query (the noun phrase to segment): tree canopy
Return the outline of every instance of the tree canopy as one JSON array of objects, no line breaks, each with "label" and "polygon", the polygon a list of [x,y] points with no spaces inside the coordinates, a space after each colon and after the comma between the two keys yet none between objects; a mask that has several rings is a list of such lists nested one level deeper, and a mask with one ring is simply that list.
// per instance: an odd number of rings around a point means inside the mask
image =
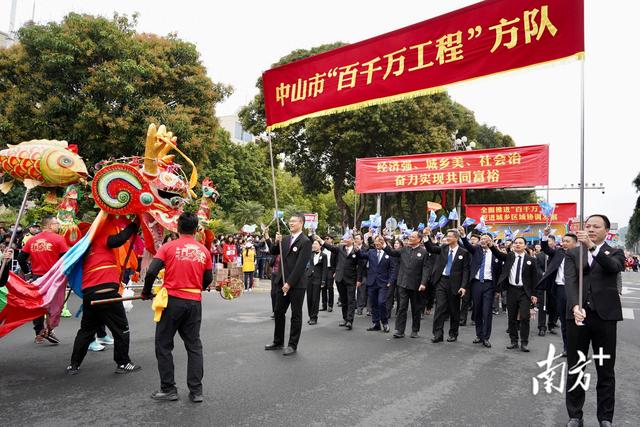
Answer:
[{"label": "tree canopy", "polygon": [[207,75],[195,46],[172,35],[165,37],[149,34],[140,34],[135,31],[136,17],[116,16],[112,19],[71,13],[60,23],[53,22],[43,25],[26,25],[19,30],[17,44],[8,49],[0,49],[0,142],[15,143],[31,139],[64,139],[77,146],[88,167],[103,159],[141,154],[147,126],[152,122],[164,124],[177,135],[180,147],[200,166],[204,163],[215,144],[215,104],[223,100],[231,91],[230,87],[212,81]]}]

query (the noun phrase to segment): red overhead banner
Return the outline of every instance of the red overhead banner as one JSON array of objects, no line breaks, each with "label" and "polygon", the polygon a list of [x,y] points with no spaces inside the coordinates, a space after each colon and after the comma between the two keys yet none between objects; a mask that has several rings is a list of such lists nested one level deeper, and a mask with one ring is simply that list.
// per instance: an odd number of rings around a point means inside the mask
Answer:
[{"label": "red overhead banner", "polygon": [[[546,223],[547,219],[543,216],[540,210],[540,206],[536,204],[497,204],[493,205],[466,205],[464,212],[465,217],[476,219],[477,223],[482,215],[485,219],[485,223],[489,224],[502,223],[524,223],[529,224],[542,223]],[[551,223],[559,223],[564,224],[568,223],[570,219],[576,216],[577,207],[576,203],[557,203],[551,219]]]},{"label": "red overhead banner", "polygon": [[518,187],[528,187],[548,184],[548,159],[549,153],[547,144],[531,146],[513,147],[493,149],[398,156],[383,158],[368,158],[356,159],[356,175],[355,192],[360,193],[373,193],[411,191],[425,191],[449,189],[468,189]]},{"label": "red overhead banner", "polygon": [[584,23],[583,0],[488,0],[386,34],[274,68],[263,73],[265,108],[268,129],[281,127],[303,119],[434,93],[453,83],[578,55],[584,52]]}]

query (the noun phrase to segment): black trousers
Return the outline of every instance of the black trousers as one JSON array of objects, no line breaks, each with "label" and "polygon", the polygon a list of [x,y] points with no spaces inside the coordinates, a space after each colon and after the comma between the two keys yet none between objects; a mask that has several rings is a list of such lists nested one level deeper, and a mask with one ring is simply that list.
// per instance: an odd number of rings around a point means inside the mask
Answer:
[{"label": "black trousers", "polygon": [[285,296],[281,288],[276,292],[275,314],[275,321],[274,338],[273,343],[280,345],[284,345],[284,340],[286,320],[286,312],[291,304],[291,323],[289,341],[288,346],[297,349],[298,343],[300,338],[302,326],[302,310],[306,289],[302,288],[291,288]]},{"label": "black trousers", "polygon": [[536,305],[538,309],[538,330],[552,330],[556,323],[558,317],[556,307],[556,302],[554,297],[550,291],[538,290],[536,294],[538,301]]},{"label": "black trousers", "polygon": [[202,314],[200,301],[188,300],[169,296],[167,307],[163,311],[160,321],[156,324],[155,341],[155,350],[160,378],[162,392],[168,392],[176,390],[172,352],[174,345],[174,337],[177,331],[184,343],[187,354],[187,384],[191,393],[198,395],[202,394],[203,362],[203,350],[200,338],[200,330]]},{"label": "black trousers", "polygon": [[[45,316],[43,315],[33,320],[35,335],[39,335],[42,331],[44,328]],[[35,281],[37,279],[42,276],[34,275],[31,280],[31,282]]]},{"label": "black trousers", "polygon": [[493,316],[492,311],[493,302],[495,291],[494,293],[493,281],[487,280],[481,283],[478,279],[473,279],[471,283],[471,288],[473,300],[473,319],[475,323],[476,333],[477,337],[484,340],[489,340],[491,335],[492,327],[492,320]]},{"label": "black trousers", "polygon": [[434,306],[435,300],[435,286],[429,283],[427,286],[426,295],[425,294],[426,303],[426,307],[424,307],[428,310],[432,310]]},{"label": "black trousers", "polygon": [[93,341],[96,334],[102,325],[106,325],[111,332],[114,339],[114,359],[117,365],[122,365],[130,362],[129,353],[129,342],[130,338],[129,327],[123,304],[119,302],[91,306],[91,301],[120,297],[116,290],[103,293],[93,293],[85,294],[83,298],[83,312],[80,329],[77,333],[74,343],[71,359],[71,365],[80,366],[87,352],[89,344]]},{"label": "black trousers", "polygon": [[[450,321],[449,334],[450,337],[457,337],[459,328],[460,318],[460,296],[457,292],[460,286],[450,283],[449,278],[443,276],[436,286],[435,293],[435,299],[436,305],[433,326],[433,334],[435,338],[442,338],[444,333],[444,324],[448,316]],[[452,286],[456,288],[453,293]]]},{"label": "black trousers", "polygon": [[397,285],[392,283],[390,287],[388,288],[387,295],[386,303],[387,319],[391,318],[391,314],[394,304],[394,299],[397,303],[398,299],[398,289]]},{"label": "black trousers", "polygon": [[339,295],[341,300],[342,306],[341,305],[343,318],[344,321],[353,323],[356,305],[356,288],[355,283],[341,281],[336,283]]},{"label": "black trousers", "polygon": [[322,306],[324,310],[328,307],[333,307],[334,303],[334,290],[333,286],[334,284],[334,280],[333,276],[335,273],[335,269],[329,269],[328,273],[327,282],[325,287],[321,289]]},{"label": "black trousers", "polygon": [[567,325],[566,312],[567,300],[566,295],[565,286],[556,286],[555,291],[556,309],[558,313],[562,313],[564,314],[559,316],[561,327],[561,331],[563,342],[563,349],[566,353],[567,349]]},{"label": "black trousers", "polygon": [[[508,326],[510,338],[512,343],[517,343],[519,337],[522,344],[528,344],[530,325],[530,312],[531,300],[526,294],[523,287],[517,287],[509,284],[507,291]],[[520,336],[517,335],[520,331]]]},{"label": "black trousers", "polygon": [[364,277],[360,287],[356,289],[357,310],[361,310],[367,307],[372,307],[368,299],[368,292],[366,282],[366,277]]},{"label": "black trousers", "polygon": [[275,280],[271,280],[271,288],[270,292],[271,300],[272,312],[276,313],[275,312],[276,301],[276,297],[278,290],[278,285],[273,281]]},{"label": "black trousers", "polygon": [[[592,364],[596,366],[597,378],[596,390],[597,394],[597,417],[599,421],[613,421],[615,401],[615,367],[617,332],[617,321],[607,321],[600,318],[597,313],[585,306],[586,318],[582,326],[577,326],[572,318],[567,320],[568,356],[568,372],[579,363],[579,350],[588,358],[589,344],[591,343],[594,355],[600,354],[600,348],[602,348],[602,354],[609,355],[611,359],[604,359],[601,367],[599,359],[593,360]],[[582,418],[583,414],[582,410],[585,399],[585,391],[580,385],[569,391],[575,384],[578,377],[577,373],[572,375],[568,374],[567,381],[566,406],[570,418]]]},{"label": "black trousers", "polygon": [[[472,299],[472,293],[470,292],[466,292],[464,296],[464,297],[461,298],[461,302],[460,317],[461,322],[465,323],[467,322],[468,314]],[[472,314],[471,318],[475,321],[473,314]]]},{"label": "black trousers", "polygon": [[412,332],[419,332],[420,328],[421,315],[422,307],[419,294],[420,291],[408,289],[398,286],[398,291],[399,295],[398,302],[398,314],[395,323],[395,330],[402,334],[405,330],[406,327],[407,313],[409,302],[411,303],[412,323]]},{"label": "black trousers", "polygon": [[318,316],[320,299],[321,283],[312,283],[312,281],[309,281],[307,287],[307,304],[308,314],[310,319],[317,320]]}]

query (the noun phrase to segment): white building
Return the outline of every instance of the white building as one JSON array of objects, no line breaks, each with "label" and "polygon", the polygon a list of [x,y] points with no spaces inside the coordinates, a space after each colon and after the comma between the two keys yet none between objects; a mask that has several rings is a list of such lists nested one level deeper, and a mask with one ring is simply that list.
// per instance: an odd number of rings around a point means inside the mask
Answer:
[{"label": "white building", "polygon": [[243,129],[241,124],[237,115],[229,115],[227,116],[222,116],[217,118],[222,128],[229,132],[231,141],[238,144],[242,144],[254,141],[256,137]]}]

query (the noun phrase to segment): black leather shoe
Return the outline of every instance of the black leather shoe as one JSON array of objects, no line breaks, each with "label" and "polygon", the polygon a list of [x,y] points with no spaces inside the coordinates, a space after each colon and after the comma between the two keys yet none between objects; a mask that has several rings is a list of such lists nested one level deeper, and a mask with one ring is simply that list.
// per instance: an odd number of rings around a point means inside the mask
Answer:
[{"label": "black leather shoe", "polygon": [[265,350],[276,350],[284,348],[282,344],[270,343],[272,344],[265,345]]},{"label": "black leather shoe", "polygon": [[544,329],[540,329],[538,333],[538,336],[542,336],[541,337],[546,335],[546,333]]},{"label": "black leather shoe", "polygon": [[417,338],[419,337],[418,332],[414,331],[412,331],[410,335],[410,338]]},{"label": "black leather shoe", "polygon": [[352,330],[352,324],[351,322],[347,322],[346,325],[345,324],[347,330]]},{"label": "black leather shoe", "polygon": [[571,418],[567,424],[567,427],[583,427],[583,419]]},{"label": "black leather shoe", "polygon": [[474,345],[475,344],[478,344],[483,342],[483,340],[477,337],[473,340]]},{"label": "black leather shoe", "polygon": [[519,347],[517,342],[513,342],[505,348],[509,349],[518,349]]},{"label": "black leather shoe", "polygon": [[289,346],[284,349],[282,354],[284,355],[282,356],[289,356],[294,354],[298,351],[296,349]]},{"label": "black leather shoe", "polygon": [[453,336],[451,336],[447,338],[447,342],[453,342],[457,341],[457,337]]},{"label": "black leather shoe", "polygon": [[459,326],[466,326],[467,323],[466,320],[462,320],[459,322]]},{"label": "black leather shoe", "polygon": [[492,347],[490,342],[488,341],[490,340],[483,340],[482,342],[483,346],[487,348],[491,348]]},{"label": "black leather shoe", "polygon": [[174,401],[178,400],[178,395],[176,390],[168,392],[156,391],[155,392],[151,394],[151,398],[155,400],[164,401]]},{"label": "black leather shoe", "polygon": [[607,420],[601,420],[603,421],[599,421],[599,423],[600,427],[612,427],[612,422]]},{"label": "black leather shoe", "polygon": [[368,331],[380,331],[381,329],[379,325],[375,325],[373,326],[372,326],[366,329]]},{"label": "black leather shoe", "polygon": [[315,325],[317,324],[317,320],[312,319],[308,321],[308,324],[311,325]]},{"label": "black leather shoe", "polygon": [[393,338],[403,338],[405,336],[404,333],[400,333],[399,331],[395,331],[393,335]]},{"label": "black leather shoe", "polygon": [[328,312],[332,312],[333,310],[332,306],[331,308],[330,306],[327,310]]},{"label": "black leather shoe", "polygon": [[363,315],[363,313],[362,309],[358,309],[356,312],[357,315]]},{"label": "black leather shoe", "polygon": [[327,308],[325,307],[321,308],[320,307],[319,311],[327,311]]},{"label": "black leather shoe", "polygon": [[443,342],[443,337],[433,337],[431,340],[432,343],[438,343]]},{"label": "black leather shoe", "polygon": [[341,322],[340,322],[338,326],[340,327],[344,327],[347,326],[347,322],[345,321]]},{"label": "black leather shoe", "polygon": [[528,348],[528,344],[522,343],[521,346],[521,351],[524,352],[530,352],[530,350]]},{"label": "black leather shoe", "polygon": [[390,326],[389,328],[388,324],[384,324],[383,327],[383,331],[386,333],[390,332]]}]

